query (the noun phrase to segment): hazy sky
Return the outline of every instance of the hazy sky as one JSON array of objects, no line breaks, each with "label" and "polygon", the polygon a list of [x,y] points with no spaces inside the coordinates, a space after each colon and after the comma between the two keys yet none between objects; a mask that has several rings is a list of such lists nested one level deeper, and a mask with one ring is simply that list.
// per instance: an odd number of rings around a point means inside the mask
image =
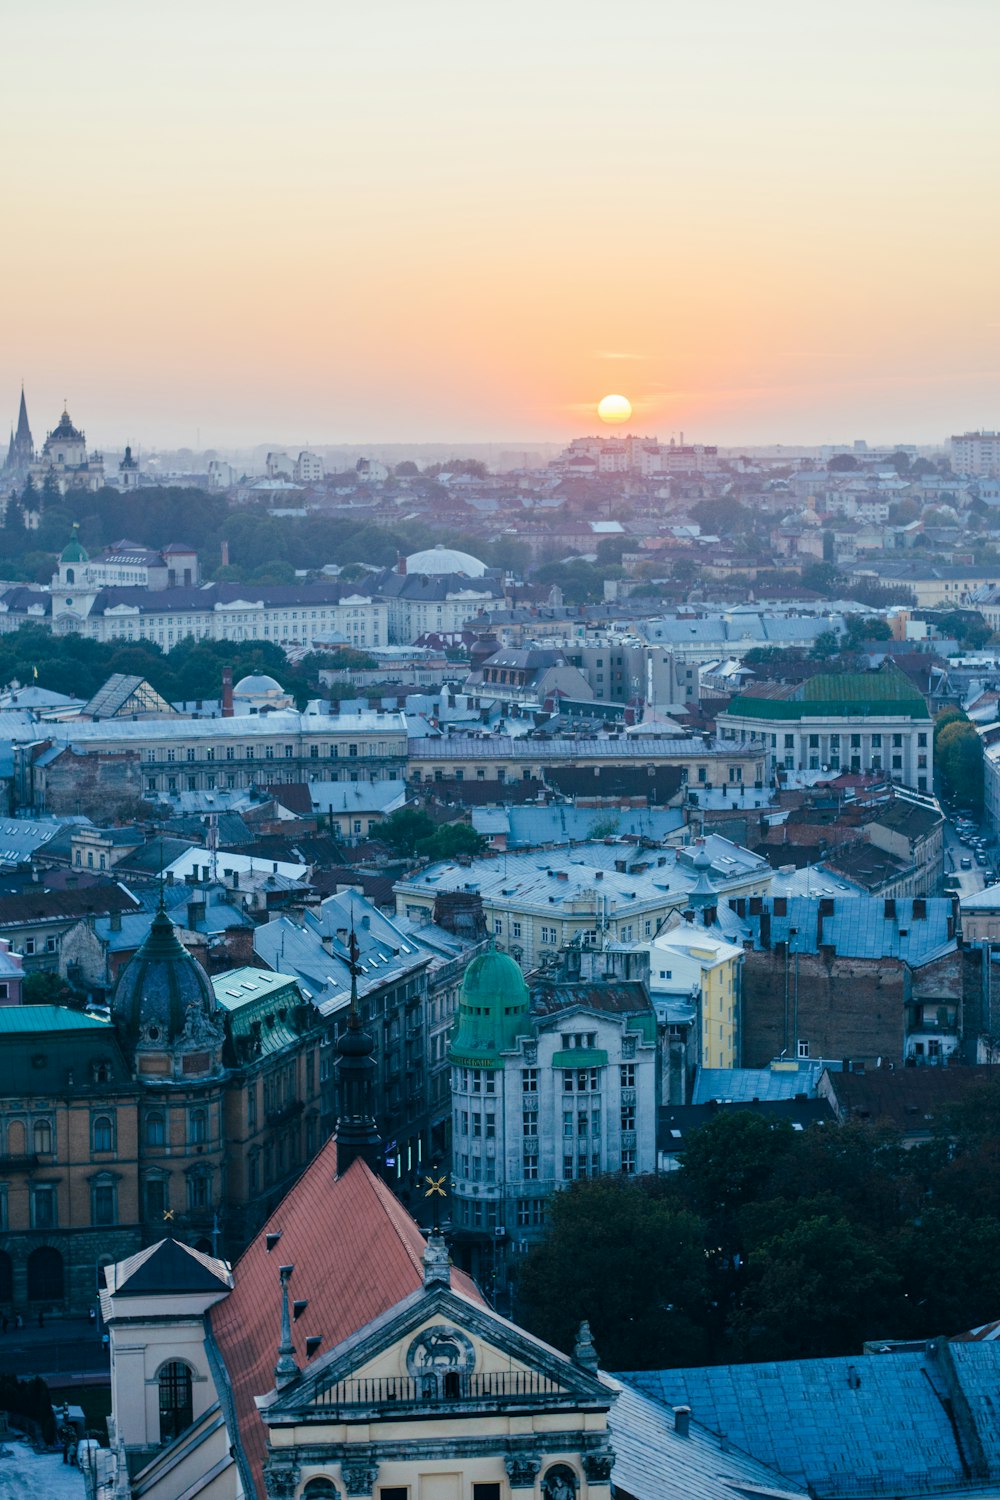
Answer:
[{"label": "hazy sky", "polygon": [[606,391],[623,391],[636,405],[635,429],[723,443],[936,439],[954,428],[1000,424],[998,114],[1000,7],[995,0],[289,0],[5,0],[3,22],[0,420],[13,415],[23,374],[36,438],[56,422],[64,395],[92,441],[231,445],[262,441],[556,440],[597,428],[592,408]]}]

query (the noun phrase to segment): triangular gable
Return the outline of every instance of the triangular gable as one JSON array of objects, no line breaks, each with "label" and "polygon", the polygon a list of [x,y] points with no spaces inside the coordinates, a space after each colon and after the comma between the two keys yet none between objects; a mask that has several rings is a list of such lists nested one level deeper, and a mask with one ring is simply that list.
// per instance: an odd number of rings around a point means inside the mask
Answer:
[{"label": "triangular gable", "polygon": [[329,1418],[332,1409],[423,1403],[440,1395],[443,1389],[437,1379],[446,1373],[458,1375],[454,1398],[459,1412],[462,1402],[501,1402],[505,1399],[608,1410],[615,1398],[615,1388],[562,1354],[481,1305],[446,1287],[440,1286],[418,1291],[314,1362],[300,1381],[257,1402],[265,1421],[281,1421],[293,1412],[297,1421]]},{"label": "triangular gable", "polygon": [[230,1290],[232,1278],[224,1262],[168,1238],[120,1263],[114,1289],[116,1296],[184,1294]]}]

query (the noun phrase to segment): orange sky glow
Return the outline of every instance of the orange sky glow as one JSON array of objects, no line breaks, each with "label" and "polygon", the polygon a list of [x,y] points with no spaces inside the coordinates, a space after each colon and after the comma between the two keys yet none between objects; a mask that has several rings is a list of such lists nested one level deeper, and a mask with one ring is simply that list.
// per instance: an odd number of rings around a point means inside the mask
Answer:
[{"label": "orange sky glow", "polygon": [[809,7],[787,0],[718,0],[699,6],[668,0],[511,0],[499,7],[458,0],[284,1],[175,0],[161,7],[119,0],[10,0],[4,19],[5,232],[0,243],[0,420],[13,415],[23,375],[37,437],[56,422],[64,395],[93,442],[232,446],[256,442],[559,441],[597,428],[596,401],[619,390],[634,403],[633,429],[723,444],[868,440],[929,442],[970,426],[1000,426],[996,57],[1000,10],[992,0],[851,0]]}]

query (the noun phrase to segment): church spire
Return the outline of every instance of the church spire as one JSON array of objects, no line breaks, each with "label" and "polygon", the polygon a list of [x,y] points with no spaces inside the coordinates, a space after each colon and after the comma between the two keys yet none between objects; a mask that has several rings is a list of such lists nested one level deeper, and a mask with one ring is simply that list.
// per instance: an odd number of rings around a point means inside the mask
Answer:
[{"label": "church spire", "polygon": [[24,446],[33,449],[33,442],[27,412],[24,387],[22,383],[17,430],[17,443],[19,447]]}]

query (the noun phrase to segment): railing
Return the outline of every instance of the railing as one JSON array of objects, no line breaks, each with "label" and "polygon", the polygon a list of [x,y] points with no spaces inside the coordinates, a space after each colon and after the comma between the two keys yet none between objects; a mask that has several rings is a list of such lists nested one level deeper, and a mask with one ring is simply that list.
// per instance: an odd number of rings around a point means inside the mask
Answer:
[{"label": "railing", "polygon": [[531,1397],[569,1395],[559,1383],[535,1371],[503,1371],[467,1374],[438,1370],[417,1376],[395,1376],[350,1379],[339,1382],[319,1394],[314,1404],[324,1409],[383,1406],[437,1406],[454,1402],[517,1402]]},{"label": "railing", "polygon": [[34,1170],[40,1163],[40,1157],[36,1154],[14,1154],[12,1155],[0,1155],[0,1170]]}]

